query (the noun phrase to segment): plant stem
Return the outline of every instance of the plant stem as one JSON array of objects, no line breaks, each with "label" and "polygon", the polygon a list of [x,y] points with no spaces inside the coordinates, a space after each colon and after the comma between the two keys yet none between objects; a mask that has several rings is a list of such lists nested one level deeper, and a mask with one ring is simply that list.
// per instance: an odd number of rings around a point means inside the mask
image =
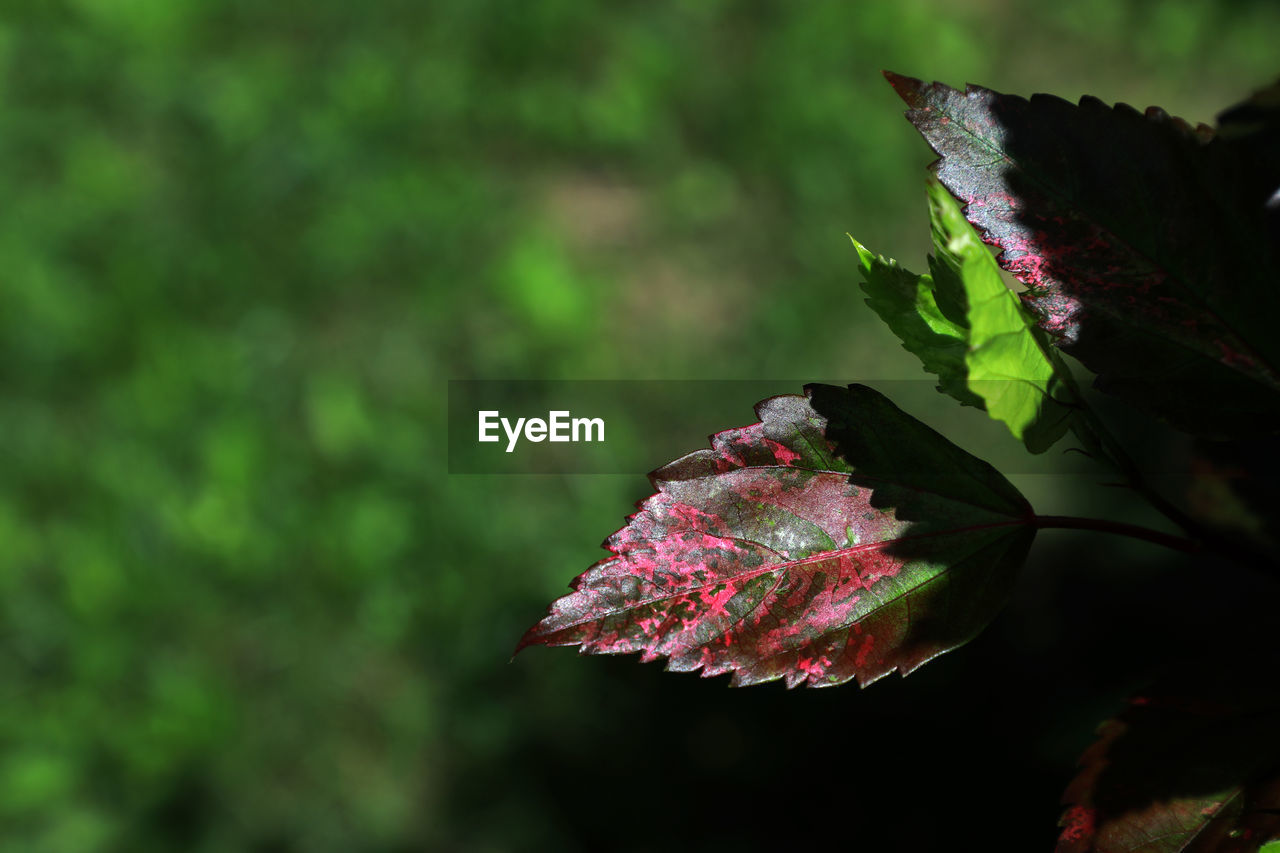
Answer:
[{"label": "plant stem", "polygon": [[1133,525],[1108,520],[1078,517],[1045,515],[1035,517],[1034,525],[1038,529],[1053,528],[1091,530],[1125,536],[1146,541],[1186,553],[1199,553],[1203,546],[1197,541]]},{"label": "plant stem", "polygon": [[[1081,400],[1081,406],[1088,435],[1100,455],[1107,460],[1126,478],[1129,486],[1144,497],[1151,506],[1190,535],[1202,537],[1204,533],[1202,526],[1166,499],[1149,484],[1134,462],[1130,459],[1122,445],[1113,437],[1099,416]],[[1087,444],[1091,442],[1077,430],[1075,435]]]},{"label": "plant stem", "polygon": [[[1209,550],[1244,565],[1273,574],[1280,574],[1280,564],[1274,556],[1248,543],[1226,535],[1202,523],[1180,510],[1151,486],[1117,440],[1112,436],[1096,413],[1077,395],[1080,414],[1072,430],[1088,451],[1110,463],[1127,481],[1127,485],[1147,500],[1149,504],[1192,538],[1197,550]],[[1191,548],[1169,544],[1169,546],[1191,553]],[[1091,525],[1089,529],[1102,529]]]}]

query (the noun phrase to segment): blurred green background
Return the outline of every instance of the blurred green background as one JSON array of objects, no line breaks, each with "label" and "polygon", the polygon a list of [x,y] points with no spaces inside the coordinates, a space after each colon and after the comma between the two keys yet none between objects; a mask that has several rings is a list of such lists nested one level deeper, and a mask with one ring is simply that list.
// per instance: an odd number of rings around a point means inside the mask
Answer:
[{"label": "blurred green background", "polygon": [[[813,767],[785,763],[816,748],[788,707],[824,720],[849,719],[863,704],[885,722],[926,695],[886,683],[868,691],[742,691],[626,661],[535,650],[507,664],[516,639],[591,561],[646,486],[642,476],[448,476],[443,441],[447,379],[919,377],[919,368],[862,304],[846,233],[922,269],[927,236],[922,167],[931,159],[879,70],[1021,93],[1093,94],[1203,120],[1275,77],[1280,10],[1264,2],[742,2],[176,2],[167,0],[0,3],[0,633],[0,851],[331,851],[742,848],[752,814],[814,784]],[[1035,820],[1051,843],[1060,784],[1104,705],[1086,708],[1029,751],[1048,781]],[[939,664],[933,683],[930,701],[973,687],[963,664]],[[787,773],[787,787],[761,787],[753,773]]]}]

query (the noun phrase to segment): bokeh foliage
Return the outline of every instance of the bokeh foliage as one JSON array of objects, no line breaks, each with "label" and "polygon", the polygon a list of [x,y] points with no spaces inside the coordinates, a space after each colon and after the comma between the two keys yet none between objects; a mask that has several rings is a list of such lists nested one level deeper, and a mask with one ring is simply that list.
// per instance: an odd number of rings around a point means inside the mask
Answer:
[{"label": "bokeh foliage", "polygon": [[[604,818],[586,828],[537,766],[550,753],[587,765],[615,727],[642,724],[651,709],[607,670],[533,656],[507,667],[513,642],[566,580],[601,555],[595,546],[645,488],[641,477],[447,477],[443,449],[445,381],[450,378],[597,378],[918,377],[918,368],[862,305],[846,231],[918,267],[927,241],[921,167],[928,159],[878,70],[1001,88],[1148,102],[1200,121],[1272,78],[1278,11],[1262,3],[1092,1],[1047,7],[1031,0],[846,2],[307,2],[65,0],[0,6],[0,447],[0,849],[8,851],[567,849],[592,846]],[[729,759],[696,751],[677,759],[725,770]]]}]

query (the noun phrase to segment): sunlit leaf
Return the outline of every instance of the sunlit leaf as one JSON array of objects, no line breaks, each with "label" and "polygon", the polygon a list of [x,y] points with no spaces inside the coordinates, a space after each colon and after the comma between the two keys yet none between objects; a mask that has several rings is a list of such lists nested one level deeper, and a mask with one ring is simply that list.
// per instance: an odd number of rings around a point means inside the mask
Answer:
[{"label": "sunlit leaf", "polygon": [[925,368],[939,377],[939,389],[965,404],[980,407],[1002,423],[1033,452],[1044,451],[1066,432],[1073,409],[1074,393],[1065,368],[1011,291],[1004,285],[996,263],[945,188],[931,182],[929,189],[931,222],[935,253],[929,258],[930,274],[916,275],[893,261],[876,255],[855,241],[869,304],[901,339],[905,348],[920,358]]},{"label": "sunlit leaf", "polygon": [[587,653],[641,652],[644,660],[668,657],[668,669],[714,675],[730,673],[738,686],[783,678],[788,685],[833,686],[854,679],[865,685],[895,670],[906,674],[932,658],[973,638],[1001,607],[1034,534],[1030,506],[994,468],[963,451],[870,388],[813,385],[801,396],[774,397],[757,406],[760,423],[714,435],[711,448],[686,455],[650,475],[657,490],[604,546],[613,553],[574,581],[574,593],[557,601],[519,645],[578,645]]}]

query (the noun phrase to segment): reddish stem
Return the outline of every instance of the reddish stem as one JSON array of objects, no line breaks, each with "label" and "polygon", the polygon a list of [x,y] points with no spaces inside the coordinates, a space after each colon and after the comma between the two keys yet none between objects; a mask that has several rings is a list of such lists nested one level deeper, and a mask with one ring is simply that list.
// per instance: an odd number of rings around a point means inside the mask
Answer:
[{"label": "reddish stem", "polygon": [[1186,553],[1196,553],[1202,550],[1201,544],[1193,540],[1129,524],[1099,519],[1064,516],[1045,515],[1035,517],[1034,524],[1037,529],[1053,528],[1090,530],[1124,536],[1149,542]]}]

